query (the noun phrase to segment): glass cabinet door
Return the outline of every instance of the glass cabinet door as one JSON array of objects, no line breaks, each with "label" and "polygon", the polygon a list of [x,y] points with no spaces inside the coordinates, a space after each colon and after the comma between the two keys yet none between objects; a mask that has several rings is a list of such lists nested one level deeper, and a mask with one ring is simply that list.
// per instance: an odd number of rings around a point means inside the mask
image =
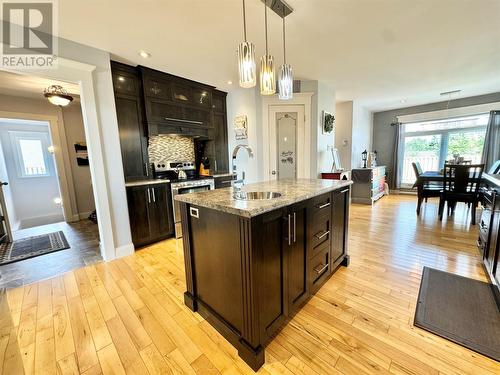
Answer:
[{"label": "glass cabinet door", "polygon": [[178,84],[174,84],[172,88],[172,97],[174,101],[177,101],[185,103],[192,103],[193,101],[193,93],[191,87],[184,85]]}]

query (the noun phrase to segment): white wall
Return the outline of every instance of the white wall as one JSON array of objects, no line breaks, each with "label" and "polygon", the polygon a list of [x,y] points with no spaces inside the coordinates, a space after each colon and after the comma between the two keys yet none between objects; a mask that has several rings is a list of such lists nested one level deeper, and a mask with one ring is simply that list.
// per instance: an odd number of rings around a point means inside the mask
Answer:
[{"label": "white wall", "polygon": [[371,111],[354,101],[353,103],[352,122],[352,151],[351,160],[352,168],[358,168],[362,166],[362,157],[361,153],[365,150],[369,152],[372,151],[373,116]]},{"label": "white wall", "polygon": [[[240,150],[237,156],[236,162],[238,177],[241,178],[241,172],[245,171],[247,184],[263,180],[263,169],[259,167],[262,163],[262,149],[263,147],[261,135],[261,122],[257,114],[258,100],[255,89],[245,89],[239,88],[230,92],[227,97],[228,135],[228,149],[230,165],[231,166],[232,151],[237,144],[245,144],[250,146],[254,152],[254,158],[250,159],[245,150]],[[244,140],[236,140],[233,124],[236,116],[246,114],[248,122],[248,139]]]},{"label": "white wall", "polygon": [[347,170],[351,169],[352,143],[352,132],[353,110],[353,101],[338,102],[336,105],[337,113],[336,111],[335,132],[335,147],[338,150],[342,167]]},{"label": "white wall", "polygon": [[62,221],[63,217],[61,206],[54,204],[54,198],[60,197],[60,194],[55,165],[54,158],[50,157],[47,161],[47,169],[50,175],[45,177],[23,177],[19,176],[18,169],[16,165],[16,159],[14,155],[17,152],[11,141],[10,132],[16,131],[23,132],[30,132],[45,133],[50,140],[49,124],[37,124],[30,122],[22,124],[0,120],[0,141],[2,144],[3,155],[7,171],[11,197],[11,206],[8,213],[12,230],[22,229]]},{"label": "white wall", "polygon": [[81,109],[79,102],[73,102],[68,106],[63,108],[62,111],[65,132],[70,159],[72,175],[75,191],[77,211],[81,219],[85,218],[95,209],[95,205],[92,187],[92,184],[89,166],[79,166],[77,163],[77,155],[74,147],[74,143],[85,142],[85,133]]},{"label": "white wall", "polygon": [[322,112],[325,111],[329,112],[335,115],[336,111],[335,94],[334,90],[320,81],[318,82],[317,101],[317,118],[315,127],[313,121],[313,129],[316,129],[317,135],[317,141],[316,148],[312,150],[315,154],[313,159],[317,160],[316,169],[311,169],[311,171],[316,170],[317,176],[315,176],[311,172],[311,178],[321,178],[321,172],[328,172],[331,170],[332,162],[332,155],[330,151],[328,151],[328,146],[334,146],[335,131],[330,134],[323,134],[322,127]]}]

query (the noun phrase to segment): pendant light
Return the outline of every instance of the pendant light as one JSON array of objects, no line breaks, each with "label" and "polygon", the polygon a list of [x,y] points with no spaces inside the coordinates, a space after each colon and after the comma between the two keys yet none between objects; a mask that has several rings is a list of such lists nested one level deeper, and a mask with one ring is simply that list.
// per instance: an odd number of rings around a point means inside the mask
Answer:
[{"label": "pendant light", "polygon": [[266,51],[265,55],[261,57],[260,76],[260,91],[262,95],[273,95],[276,91],[276,86],[275,73],[274,60],[273,56],[268,54],[268,43],[267,20],[267,4],[264,0],[265,14],[265,29],[266,47]]},{"label": "pendant light", "polygon": [[285,17],[283,17],[283,48],[284,62],[279,71],[278,86],[279,84],[279,100],[289,100],[293,98],[293,74],[291,65],[286,63],[286,48]]},{"label": "pendant light", "polygon": [[246,23],[246,19],[245,0],[243,0],[243,13],[244,35],[244,42],[240,43],[238,47],[238,55],[239,77],[239,83],[240,87],[245,88],[250,88],[256,86],[256,71],[255,52],[255,48],[254,44],[247,41]]}]

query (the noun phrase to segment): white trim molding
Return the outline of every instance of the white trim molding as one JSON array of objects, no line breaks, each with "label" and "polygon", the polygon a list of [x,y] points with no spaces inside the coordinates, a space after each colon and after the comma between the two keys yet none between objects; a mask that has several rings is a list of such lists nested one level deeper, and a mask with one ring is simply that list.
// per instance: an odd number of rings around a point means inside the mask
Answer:
[{"label": "white trim molding", "polygon": [[302,106],[304,107],[304,132],[303,139],[297,138],[297,142],[299,143],[303,142],[304,146],[302,150],[303,156],[296,156],[303,158],[302,163],[304,167],[300,172],[302,177],[310,178],[311,174],[310,166],[311,144],[312,98],[314,94],[313,92],[306,92],[302,93],[294,93],[293,98],[286,101],[280,100],[277,95],[262,97],[262,144],[268,147],[263,146],[264,179],[270,179],[271,173],[269,166],[270,151],[269,142],[269,124],[270,108],[273,106],[277,106],[284,107],[289,106],[293,107]]},{"label": "white trim molding", "polygon": [[493,103],[488,103],[484,104],[460,107],[441,110],[405,115],[397,116],[398,121],[402,123],[412,123],[419,122],[440,120],[448,118],[452,118],[466,116],[470,116],[487,113],[493,110],[500,110],[500,102],[495,102]]}]

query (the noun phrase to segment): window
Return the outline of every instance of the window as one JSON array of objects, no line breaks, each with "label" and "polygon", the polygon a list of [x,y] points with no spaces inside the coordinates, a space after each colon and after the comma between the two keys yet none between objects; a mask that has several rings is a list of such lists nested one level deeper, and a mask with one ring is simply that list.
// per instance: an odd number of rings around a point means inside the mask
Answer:
[{"label": "window", "polygon": [[488,113],[479,115],[433,121],[403,124],[401,135],[401,153],[399,158],[400,162],[398,167],[399,179],[402,188],[411,188],[416,180],[412,165],[413,162],[419,162],[423,171],[437,171],[444,167],[445,160],[451,160],[457,155],[474,164],[480,162],[487,124],[489,117]]},{"label": "window", "polygon": [[48,152],[49,141],[49,137],[47,133],[37,132],[10,132],[11,139],[19,177],[44,177],[50,175],[49,164],[50,156]]}]

